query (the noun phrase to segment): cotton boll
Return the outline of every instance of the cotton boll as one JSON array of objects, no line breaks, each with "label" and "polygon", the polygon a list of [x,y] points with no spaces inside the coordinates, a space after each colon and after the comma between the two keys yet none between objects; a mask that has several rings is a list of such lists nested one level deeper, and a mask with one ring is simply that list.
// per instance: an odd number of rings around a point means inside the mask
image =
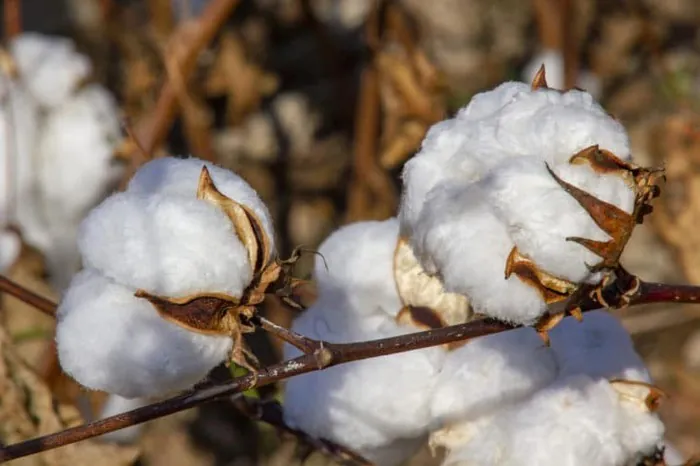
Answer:
[{"label": "cotton boll", "polygon": [[[495,168],[484,180],[484,191],[498,216],[508,227],[509,233],[520,253],[533,260],[541,269],[561,278],[579,283],[591,275],[588,266],[599,262],[603,259],[576,242],[566,240],[570,237],[578,237],[607,242],[611,238],[599,228],[591,217],[576,200],[561,187],[547,170],[545,163],[534,157],[521,157],[516,159],[510,159]],[[553,167],[554,172],[562,179],[607,202],[614,204],[628,212],[632,212],[635,194],[620,178],[613,175],[599,176],[586,166],[575,166],[566,164]]]},{"label": "cotton boll", "polygon": [[610,379],[631,379],[650,383],[650,378],[642,360],[635,350],[630,336],[616,317],[604,310],[585,313],[582,323],[572,318],[566,318],[549,332],[551,347],[554,352],[561,375],[585,374],[589,376]]},{"label": "cotton boll", "polygon": [[[286,382],[284,398],[284,415],[287,423],[313,436],[331,440],[346,446],[381,465],[400,464],[423,442],[430,423],[429,400],[435,384],[436,375],[444,353],[438,347],[410,352],[353,362],[292,378]],[[384,317],[385,324],[374,330],[366,327],[359,331],[346,332],[345,328],[336,325],[334,318],[326,319],[328,314],[344,312],[352,317],[355,311],[337,308],[343,302],[317,302],[294,322],[292,329],[309,337],[335,342],[376,339],[403,334],[411,330],[399,328],[389,317]],[[285,358],[299,356],[299,351],[288,346],[285,350]]]},{"label": "cotton boll", "polygon": [[134,297],[134,291],[105,278],[93,269],[86,269],[75,276],[58,309],[56,338],[58,355],[62,368],[81,384],[91,389],[102,390],[127,398],[160,396],[186,389],[203,379],[211,369],[226,359],[231,349],[232,341],[229,337],[204,335],[187,330],[162,318],[147,300]]},{"label": "cotton boll", "polygon": [[393,218],[382,222],[359,222],[341,228],[333,233],[320,245],[315,265],[314,274],[318,283],[319,295],[332,294],[339,295],[349,303],[349,308],[356,312],[356,318],[365,318],[376,313],[396,317],[402,306],[396,288],[393,272],[394,253],[397,245],[399,228],[397,219]]},{"label": "cotton boll", "polygon": [[546,309],[546,305],[535,289],[525,284],[516,276],[505,279],[506,260],[514,245],[505,227],[494,214],[487,202],[480,184],[455,184],[442,186],[434,191],[426,204],[410,242],[417,256],[428,273],[438,272],[445,286],[446,291],[467,295],[475,311],[503,320],[531,325]]},{"label": "cotton boll", "polygon": [[204,292],[217,292],[239,297],[252,279],[252,266],[249,262],[246,249],[236,236],[232,223],[221,209],[204,201],[193,198],[173,198],[155,194],[148,197],[130,192],[114,194],[93,210],[82,223],[78,243],[85,265],[94,268],[109,278],[134,289],[144,289],[153,294],[175,297]]},{"label": "cotton boll", "polygon": [[560,380],[538,393],[530,400],[512,409],[504,409],[496,416],[478,425],[473,437],[460,448],[454,449],[443,464],[447,466],[465,465],[496,466],[536,465],[541,466],[587,466],[591,465],[608,466],[624,466],[631,457],[619,440],[620,418],[620,404],[619,397],[606,380],[595,381],[585,376],[576,376]]},{"label": "cotton boll", "polygon": [[47,36],[36,33],[24,33],[13,40],[10,46],[11,52],[20,72],[21,78],[34,98],[42,105],[48,107],[54,107],[64,102],[77,88],[82,81],[90,75],[92,68],[88,58],[76,51],[73,41],[69,39]]},{"label": "cotton boll", "polygon": [[436,387],[431,406],[432,414],[441,426],[460,421],[475,420],[507,405],[521,401],[553,381],[557,373],[556,363],[551,349],[546,347],[535,331],[529,328],[525,328],[482,337],[468,341],[465,345],[448,353],[437,380]]},{"label": "cotton boll", "polygon": [[83,89],[47,114],[39,140],[36,157],[38,162],[36,178],[39,184],[42,205],[41,210],[46,230],[50,231],[50,243],[42,248],[46,257],[52,281],[59,289],[64,289],[81,264],[76,243],[79,223],[88,211],[102,199],[115,185],[122,174],[122,169],[112,159],[115,146],[120,136],[117,105],[112,96],[101,86],[92,85]]},{"label": "cotton boll", "polygon": [[39,248],[49,245],[50,237],[41,222],[41,210],[34,173],[38,167],[33,153],[38,135],[39,119],[39,110],[35,102],[19,84],[7,78],[0,76],[0,81],[4,82],[2,98],[5,104],[0,107],[0,172],[4,174],[0,178],[0,227],[14,224],[22,229],[24,239]]},{"label": "cotton boll", "polygon": [[239,176],[228,170],[194,157],[184,159],[169,157],[154,159],[142,166],[132,178],[128,186],[128,192],[147,195],[157,193],[167,196],[176,196],[190,198],[195,198],[202,168],[206,166],[218,190],[223,194],[233,200],[250,208],[257,216],[261,222],[271,244],[271,251],[274,251],[274,229],[269,211],[254,189]]},{"label": "cotton boll", "polygon": [[522,93],[498,113],[497,119],[480,134],[480,139],[475,148],[475,152],[487,152],[504,151],[514,156],[521,155],[537,156],[553,165],[567,163],[571,156],[583,149],[596,144],[623,159],[630,159],[629,140],[623,126],[607,114],[593,99],[588,93],[576,90],[561,93],[554,90],[542,89],[528,93]]}]

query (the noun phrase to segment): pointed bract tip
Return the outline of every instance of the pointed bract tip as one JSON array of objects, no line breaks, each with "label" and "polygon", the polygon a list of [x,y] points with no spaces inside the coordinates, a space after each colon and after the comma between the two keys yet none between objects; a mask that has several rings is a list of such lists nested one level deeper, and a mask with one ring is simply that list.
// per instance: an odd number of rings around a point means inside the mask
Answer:
[{"label": "pointed bract tip", "polygon": [[542,64],[536,74],[531,84],[531,90],[545,89],[549,89],[546,79],[546,73],[544,64]]}]

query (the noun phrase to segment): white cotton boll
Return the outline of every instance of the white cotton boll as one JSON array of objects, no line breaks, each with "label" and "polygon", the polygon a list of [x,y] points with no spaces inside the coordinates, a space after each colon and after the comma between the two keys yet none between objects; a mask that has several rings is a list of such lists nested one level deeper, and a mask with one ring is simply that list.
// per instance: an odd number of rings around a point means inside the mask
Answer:
[{"label": "white cotton boll", "polygon": [[551,165],[568,163],[570,157],[585,148],[597,144],[602,149],[607,149],[622,159],[628,160],[630,156],[629,140],[623,126],[607,114],[597,102],[587,93],[576,90],[561,93],[554,90],[540,89],[526,93],[521,93],[508,105],[504,106],[489,125],[484,124],[473,150],[482,157],[487,154],[506,152],[512,156],[527,155],[540,157]]},{"label": "white cotton boll", "polygon": [[566,318],[549,332],[551,347],[554,352],[561,375],[585,374],[589,376],[610,379],[631,379],[650,383],[649,375],[641,358],[635,351],[631,337],[616,317],[604,310],[585,313],[581,323],[572,318]]},{"label": "white cotton boll", "polygon": [[[287,423],[313,436],[338,442],[382,465],[396,465],[409,457],[423,442],[430,423],[429,401],[444,352],[437,347],[353,362],[292,378],[286,382],[284,397],[284,415]],[[292,329],[309,337],[335,342],[362,341],[399,335],[412,330],[400,329],[388,316],[380,329],[372,330],[366,327],[360,331],[351,331],[337,324],[335,319],[326,319],[329,313],[347,312],[351,317],[355,311],[337,308],[343,305],[342,301],[324,303],[318,302],[295,320]],[[285,358],[299,356],[299,350],[286,346]]]},{"label": "white cotton boll", "polygon": [[34,156],[35,145],[38,137],[39,117],[39,110],[35,102],[19,84],[1,76],[0,80],[5,84],[2,96],[4,105],[0,106],[0,175],[0,226],[4,227],[11,223],[21,228],[25,240],[37,247],[46,247],[49,243],[51,237],[41,221],[38,190],[34,176],[37,169],[37,163]]},{"label": "white cotton boll", "polygon": [[[508,227],[508,231],[520,253],[531,259],[543,270],[558,277],[579,283],[591,275],[588,266],[598,264],[603,259],[576,242],[566,240],[571,236],[606,242],[611,238],[599,228],[591,217],[570,194],[565,191],[548,171],[544,162],[536,157],[521,157],[507,160],[495,168],[484,180],[484,191],[499,217]],[[567,165],[554,165],[553,170],[559,177],[594,196],[630,212],[633,208],[635,193],[618,177],[611,175],[599,176],[586,166]]]},{"label": "white cotton boll", "polygon": [[535,289],[525,284],[515,275],[505,279],[506,260],[514,245],[505,227],[495,215],[486,200],[480,184],[476,183],[466,186],[459,184],[445,185],[433,191],[409,241],[426,272],[438,272],[447,291],[468,296],[475,311],[503,320],[531,325],[546,309],[546,305]]},{"label": "white cotton boll", "polygon": [[56,338],[58,355],[62,368],[81,384],[91,389],[102,390],[127,398],[160,396],[186,389],[203,379],[211,369],[226,359],[231,349],[232,341],[229,337],[204,335],[187,330],[162,318],[147,300],[134,297],[133,290],[110,281],[91,269],[86,269],[75,276],[58,309]]},{"label": "white cotton boll", "polygon": [[236,236],[231,221],[221,209],[204,201],[193,198],[173,198],[155,194],[148,197],[129,192],[115,194],[91,211],[82,223],[78,243],[85,265],[96,269],[109,278],[135,289],[142,288],[153,294],[176,297],[203,292],[217,292],[239,297],[252,279],[252,269],[244,246]]},{"label": "white cotton boll", "polygon": [[448,353],[437,380],[436,387],[431,406],[432,414],[439,425],[447,425],[460,421],[475,420],[513,403],[523,400],[550,383],[556,378],[557,368],[551,349],[546,347],[533,329],[524,328],[470,340],[463,346]]},{"label": "white cotton boll", "polygon": [[624,466],[633,457],[620,441],[620,400],[617,393],[606,380],[595,381],[585,376],[575,376],[560,380],[538,393],[530,400],[511,409],[504,409],[491,419],[485,420],[474,429],[474,435],[463,445],[450,453],[443,465],[500,466],[536,465],[541,466]]},{"label": "white cotton boll", "polygon": [[399,227],[397,219],[393,218],[383,221],[359,222],[342,227],[333,233],[320,245],[315,263],[314,276],[317,282],[320,296],[329,293],[340,295],[350,303],[350,308],[359,314],[355,318],[363,318],[378,313],[395,317],[402,307],[395,284],[393,271],[394,255],[398,239]]},{"label": "white cotton boll", "polygon": [[89,59],[77,51],[72,40],[66,38],[47,36],[36,33],[24,33],[13,40],[10,46],[13,57],[18,67],[22,79],[32,96],[42,105],[48,107],[53,107],[63,103],[92,72],[92,68]]},{"label": "white cotton boll", "polygon": [[104,198],[122,176],[122,167],[113,161],[113,154],[120,136],[117,105],[112,96],[100,85],[92,85],[83,89],[47,114],[37,149],[38,172],[36,176],[40,189],[42,218],[51,236],[50,244],[42,249],[46,257],[52,281],[59,289],[66,288],[72,275],[79,269],[80,260],[76,242],[79,223],[89,210]]},{"label": "white cotton boll", "polygon": [[233,200],[250,208],[257,216],[267,234],[271,247],[271,252],[274,251],[274,229],[269,211],[254,189],[239,176],[228,170],[194,157],[183,159],[171,157],[166,157],[153,160],[142,166],[132,178],[128,186],[128,191],[148,195],[158,193],[167,196],[176,196],[190,198],[195,198],[202,168],[206,166],[217,189],[223,194]]}]

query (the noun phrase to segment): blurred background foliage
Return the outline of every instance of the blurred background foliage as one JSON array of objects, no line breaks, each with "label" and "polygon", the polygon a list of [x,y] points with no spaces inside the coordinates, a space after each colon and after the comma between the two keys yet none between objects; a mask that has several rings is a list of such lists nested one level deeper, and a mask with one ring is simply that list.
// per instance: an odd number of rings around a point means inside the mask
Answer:
[{"label": "blurred background foliage", "polygon": [[[152,156],[194,154],[236,171],[260,193],[275,217],[283,257],[299,244],[314,249],[335,227],[351,221],[386,218],[394,215],[400,191],[400,171],[404,161],[417,151],[428,128],[466,104],[473,94],[507,80],[529,80],[542,62],[546,64],[550,85],[561,88],[580,87],[590,91],[628,129],[637,163],[666,166],[668,180],[651,220],[637,229],[622,263],[646,280],[700,283],[700,130],[700,2],[693,0],[247,0],[237,1],[210,45],[196,51],[196,59],[185,67],[179,57],[193,46],[186,25],[207,7],[207,0],[5,0],[2,22],[5,39],[22,30],[71,37],[95,64],[92,79],[107,86],[119,100],[127,131],[115,157],[126,166],[123,184],[136,167]],[[21,460],[17,464],[257,465],[332,464],[328,458],[276,429],[250,419],[251,402],[238,397],[153,422],[129,445],[118,446],[89,442],[54,453]],[[6,295],[0,304],[2,323],[10,340],[0,331],[0,425],[0,440],[6,443],[53,431],[79,421],[78,409],[89,419],[104,402],[104,396],[83,393],[59,372],[51,343],[52,321]],[[659,384],[671,397],[662,409],[670,441],[686,455],[700,452],[700,308],[652,306],[618,311]],[[42,255],[26,244],[9,275],[42,295],[57,298],[61,292],[48,284]],[[262,335],[253,335],[250,341],[263,362],[279,359],[281,347]],[[294,315],[272,302],[264,309],[272,319],[288,325]],[[169,111],[162,111],[162,88],[169,79],[174,92]],[[315,258],[308,254],[298,263],[297,276],[309,276]],[[278,391],[273,386],[254,394],[262,400],[274,400]],[[429,453],[422,452],[413,464],[432,464]],[[213,373],[212,378],[231,377],[223,368]],[[153,136],[153,127],[163,128],[161,137]],[[51,402],[49,388],[60,402]]]}]

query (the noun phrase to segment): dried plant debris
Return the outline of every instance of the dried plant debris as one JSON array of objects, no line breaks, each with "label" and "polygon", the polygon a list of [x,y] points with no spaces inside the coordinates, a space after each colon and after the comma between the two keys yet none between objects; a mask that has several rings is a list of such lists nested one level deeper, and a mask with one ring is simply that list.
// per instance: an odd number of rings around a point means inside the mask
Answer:
[{"label": "dried plant debris", "polygon": [[[52,433],[81,424],[83,420],[75,407],[57,402],[40,377],[24,363],[17,353],[4,329],[0,326],[0,405],[0,441],[4,444],[10,444],[46,434]],[[100,443],[95,440],[88,440],[15,461],[19,465],[37,466],[88,465],[100,464],[109,465],[132,465],[139,455],[139,448],[131,446],[120,446]]]}]

